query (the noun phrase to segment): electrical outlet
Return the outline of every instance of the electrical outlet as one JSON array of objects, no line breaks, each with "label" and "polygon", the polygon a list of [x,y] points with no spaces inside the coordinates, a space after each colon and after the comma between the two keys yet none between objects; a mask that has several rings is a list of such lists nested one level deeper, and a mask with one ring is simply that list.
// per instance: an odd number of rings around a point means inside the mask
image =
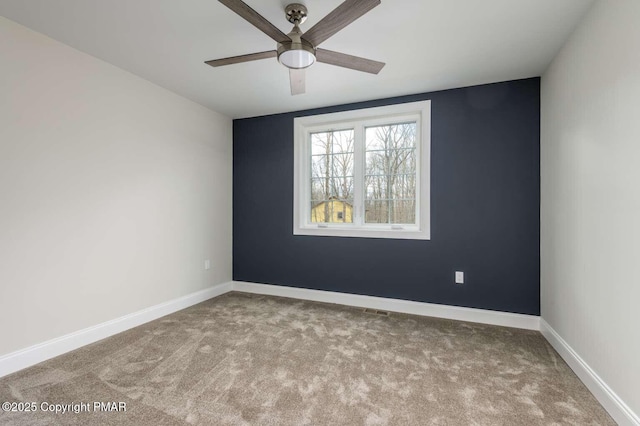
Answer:
[{"label": "electrical outlet", "polygon": [[464,282],[464,272],[460,271],[456,271],[455,274],[455,283],[458,284],[463,284]]},{"label": "electrical outlet", "polygon": [[211,268],[211,263],[209,259],[208,259],[204,261],[204,269],[206,270],[210,270]]}]

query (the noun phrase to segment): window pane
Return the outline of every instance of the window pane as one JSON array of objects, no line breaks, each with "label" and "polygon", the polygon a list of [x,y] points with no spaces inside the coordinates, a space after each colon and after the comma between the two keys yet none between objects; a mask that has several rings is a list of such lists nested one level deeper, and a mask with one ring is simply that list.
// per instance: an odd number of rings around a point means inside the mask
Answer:
[{"label": "window pane", "polygon": [[353,223],[353,200],[349,199],[345,200],[333,200],[332,205],[332,213],[333,211],[332,221],[335,223]]},{"label": "window pane", "polygon": [[388,199],[388,176],[384,175],[370,175],[365,177],[365,199],[367,200]]},{"label": "window pane", "polygon": [[312,146],[311,153],[313,155],[323,155],[330,154],[331,150],[329,141],[330,137],[330,133],[312,133],[311,136],[311,148]]},{"label": "window pane", "polygon": [[311,202],[311,223],[353,223],[353,200],[351,199],[345,200],[332,199],[320,201]]},{"label": "window pane", "polygon": [[354,130],[350,129],[346,130],[332,132],[333,152],[334,154],[349,153],[354,153]]},{"label": "window pane", "polygon": [[323,178],[319,179],[312,178],[311,183],[311,200],[316,201],[320,201],[334,199],[344,200],[353,199],[354,184],[353,183],[353,176],[342,176],[344,177],[331,178],[327,179]]},{"label": "window pane", "polygon": [[365,156],[366,154],[366,169],[365,173],[368,175],[375,175],[386,174],[385,155],[384,151],[366,151]]},{"label": "window pane", "polygon": [[398,164],[397,171],[398,174],[411,174],[415,173],[416,169],[416,152],[415,147],[411,149],[406,149],[401,151],[400,160]]},{"label": "window pane", "polygon": [[311,157],[311,169],[312,177],[317,178],[326,176],[327,172],[331,170],[331,156],[325,155],[315,155]]},{"label": "window pane", "polygon": [[390,212],[391,223],[398,224],[415,224],[415,200],[403,200],[401,201],[395,200],[390,202],[389,206]]},{"label": "window pane", "polygon": [[389,211],[388,207],[389,203],[388,200],[379,200],[371,201],[367,200],[365,203],[365,221],[368,223],[389,223],[389,217],[388,215]]},{"label": "window pane", "polygon": [[331,179],[331,193],[330,197],[342,200],[353,199],[353,177],[349,176],[344,176]]},{"label": "window pane", "polygon": [[390,199],[415,199],[415,192],[416,188],[415,181],[415,174],[405,174],[401,175],[393,175],[389,177],[390,185]]},{"label": "window pane", "polygon": [[376,126],[366,128],[366,151],[408,148],[413,149],[415,148],[417,126],[415,122]]},{"label": "window pane", "polygon": [[331,171],[333,176],[352,176],[354,173],[354,152],[349,153],[335,154],[331,156]]},{"label": "window pane", "polygon": [[313,133],[311,135],[311,155],[324,155],[354,152],[354,132],[352,128],[347,130],[333,131]]},{"label": "window pane", "polygon": [[319,223],[326,222],[329,216],[329,212],[325,210],[329,207],[324,201],[311,201],[311,216],[310,221],[313,223]]},{"label": "window pane", "polygon": [[312,179],[311,184],[311,201],[322,201],[329,198],[330,195],[328,191],[329,185],[326,179]]},{"label": "window pane", "polygon": [[403,223],[410,224],[415,223],[416,171],[416,132],[417,126],[415,122],[369,127],[365,130],[366,147],[365,152],[365,196],[366,206],[365,223]]}]

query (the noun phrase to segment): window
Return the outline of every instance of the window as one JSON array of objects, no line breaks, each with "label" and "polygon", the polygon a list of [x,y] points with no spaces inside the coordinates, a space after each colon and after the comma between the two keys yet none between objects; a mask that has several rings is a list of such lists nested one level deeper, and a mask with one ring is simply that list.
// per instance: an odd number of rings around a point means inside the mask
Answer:
[{"label": "window", "polygon": [[296,118],[294,122],[294,235],[305,235],[416,239],[430,239],[429,177],[430,173],[430,101],[424,101],[374,108]]}]

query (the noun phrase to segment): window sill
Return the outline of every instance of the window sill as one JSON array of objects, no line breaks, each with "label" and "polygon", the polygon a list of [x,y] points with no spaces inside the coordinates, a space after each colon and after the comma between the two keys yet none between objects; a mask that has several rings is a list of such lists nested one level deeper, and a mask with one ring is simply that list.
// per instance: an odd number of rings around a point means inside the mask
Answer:
[{"label": "window sill", "polygon": [[326,227],[310,226],[294,228],[293,233],[295,235],[340,237],[361,238],[398,239],[426,240],[430,240],[430,235],[428,231],[415,228],[395,229],[388,227],[383,228],[377,227],[362,227],[356,228],[337,225],[327,225]]}]

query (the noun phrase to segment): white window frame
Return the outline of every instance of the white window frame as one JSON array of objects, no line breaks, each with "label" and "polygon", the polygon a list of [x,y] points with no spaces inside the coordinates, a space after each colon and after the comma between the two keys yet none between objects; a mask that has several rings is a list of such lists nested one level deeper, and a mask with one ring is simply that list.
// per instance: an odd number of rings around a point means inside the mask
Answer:
[{"label": "white window frame", "polygon": [[[430,174],[431,116],[430,101],[415,102],[295,118],[294,123],[294,188],[293,235],[353,237],[430,240]],[[368,224],[364,222],[364,180],[365,148],[364,143],[358,143],[359,138],[363,140],[365,127],[398,123],[416,120],[418,130],[416,135],[417,139],[416,202],[416,225]],[[354,188],[360,185],[360,190],[354,189],[353,223],[311,223],[311,188],[310,134],[316,132],[348,129],[353,127],[355,134]]]}]

